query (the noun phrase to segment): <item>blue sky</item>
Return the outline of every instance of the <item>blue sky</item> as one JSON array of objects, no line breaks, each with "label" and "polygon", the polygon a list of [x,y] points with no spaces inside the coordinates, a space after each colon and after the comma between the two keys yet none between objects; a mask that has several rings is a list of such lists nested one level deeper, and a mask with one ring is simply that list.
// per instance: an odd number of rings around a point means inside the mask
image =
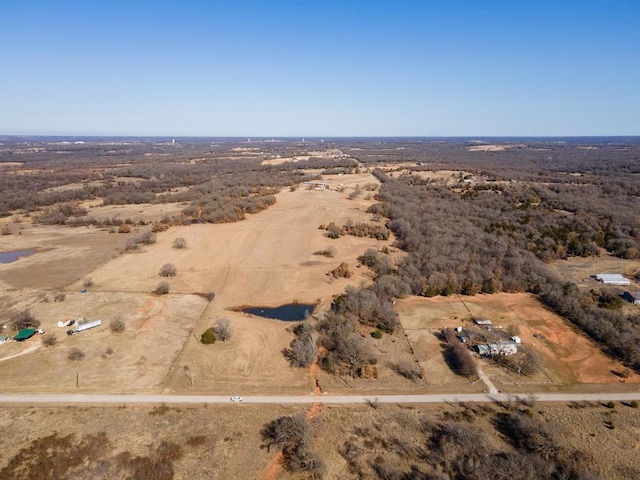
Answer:
[{"label": "blue sky", "polygon": [[160,0],[56,1],[0,0],[0,134],[235,136],[484,136],[640,135],[640,0],[467,1],[457,0],[362,0],[164,1]]}]

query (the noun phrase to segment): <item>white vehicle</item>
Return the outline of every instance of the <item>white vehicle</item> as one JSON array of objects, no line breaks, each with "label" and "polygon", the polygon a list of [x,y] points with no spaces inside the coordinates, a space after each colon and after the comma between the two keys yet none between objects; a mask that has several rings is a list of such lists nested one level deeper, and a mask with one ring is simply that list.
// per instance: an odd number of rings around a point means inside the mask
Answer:
[{"label": "white vehicle", "polygon": [[235,402],[242,402],[243,400],[244,399],[240,396],[232,396],[230,399],[230,401]]},{"label": "white vehicle", "polygon": [[44,334],[45,333],[45,329],[41,328],[41,329],[36,330],[36,333],[40,334]]}]

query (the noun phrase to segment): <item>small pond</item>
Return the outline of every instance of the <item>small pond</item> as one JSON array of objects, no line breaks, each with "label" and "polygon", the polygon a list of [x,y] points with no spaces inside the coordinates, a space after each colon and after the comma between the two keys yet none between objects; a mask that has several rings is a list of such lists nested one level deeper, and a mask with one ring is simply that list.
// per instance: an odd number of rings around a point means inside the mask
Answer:
[{"label": "small pond", "polygon": [[0,252],[0,263],[11,263],[16,261],[20,257],[31,255],[37,252],[34,250],[21,250],[23,251],[4,252]]},{"label": "small pond", "polygon": [[315,305],[313,304],[286,304],[276,307],[263,307],[259,306],[255,307],[247,307],[239,309],[242,312],[266,318],[288,321],[302,321],[314,311]]}]

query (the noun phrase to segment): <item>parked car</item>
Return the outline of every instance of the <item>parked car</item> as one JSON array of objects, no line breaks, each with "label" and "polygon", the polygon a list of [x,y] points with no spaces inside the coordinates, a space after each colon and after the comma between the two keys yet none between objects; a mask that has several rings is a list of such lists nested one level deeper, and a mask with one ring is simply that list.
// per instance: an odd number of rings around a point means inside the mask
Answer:
[{"label": "parked car", "polygon": [[78,331],[71,329],[66,331],[67,335],[71,336],[77,333],[79,333]]},{"label": "parked car", "polygon": [[230,401],[235,402],[241,402],[243,401],[243,397],[239,396],[232,396],[230,399]]}]

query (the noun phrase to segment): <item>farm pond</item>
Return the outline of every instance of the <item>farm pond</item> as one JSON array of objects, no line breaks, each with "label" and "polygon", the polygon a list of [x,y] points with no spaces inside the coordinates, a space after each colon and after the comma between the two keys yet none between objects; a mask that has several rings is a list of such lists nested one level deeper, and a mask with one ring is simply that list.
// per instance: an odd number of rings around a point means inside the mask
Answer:
[{"label": "farm pond", "polygon": [[20,250],[22,251],[0,252],[0,263],[10,263],[15,262],[18,258],[36,253],[36,250]]},{"label": "farm pond", "polygon": [[271,319],[286,321],[300,321],[306,319],[314,311],[315,305],[313,304],[297,304],[286,304],[276,307],[266,307],[262,306],[246,307],[240,308],[239,310],[245,313]]}]

